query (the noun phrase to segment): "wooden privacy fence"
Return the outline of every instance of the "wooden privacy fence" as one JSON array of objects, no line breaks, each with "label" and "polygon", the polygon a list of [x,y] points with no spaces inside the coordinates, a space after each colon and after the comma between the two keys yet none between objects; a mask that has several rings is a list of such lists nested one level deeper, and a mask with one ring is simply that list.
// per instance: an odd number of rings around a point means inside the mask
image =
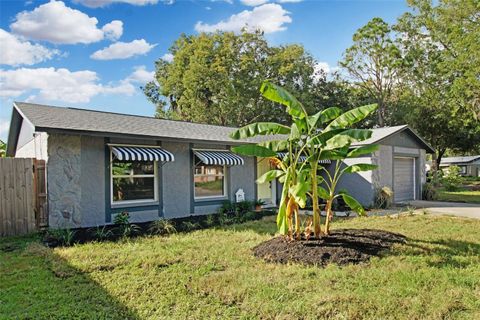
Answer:
[{"label": "wooden privacy fence", "polygon": [[16,158],[0,158],[0,236],[20,235],[35,231],[38,227],[48,226],[46,204],[45,163],[43,160]]}]

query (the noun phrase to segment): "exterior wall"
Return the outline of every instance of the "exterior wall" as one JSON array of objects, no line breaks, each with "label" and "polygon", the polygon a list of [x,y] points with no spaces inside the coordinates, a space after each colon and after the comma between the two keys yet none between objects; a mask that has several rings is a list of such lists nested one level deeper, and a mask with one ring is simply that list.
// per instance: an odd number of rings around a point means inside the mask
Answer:
[{"label": "exterior wall", "polygon": [[70,135],[56,135],[49,135],[48,144],[47,183],[48,193],[49,219],[49,225],[55,228],[78,227],[82,227],[82,218],[81,201],[82,197],[81,176],[81,137]]},{"label": "exterior wall", "polygon": [[162,147],[174,154],[175,158],[174,162],[164,164],[163,171],[162,169],[163,177],[162,183],[164,187],[163,200],[163,214],[165,218],[172,218],[189,216],[192,211],[191,200],[193,197],[191,185],[192,183],[191,178],[192,172],[191,165],[190,144],[186,143],[180,143],[166,142],[162,143]]},{"label": "exterior wall", "polygon": [[376,170],[373,171],[373,184],[375,189],[387,186],[394,192],[394,180],[395,168],[394,157],[409,157],[414,158],[415,164],[415,199],[421,199],[422,195],[422,187],[426,180],[426,171],[425,167],[426,157],[426,151],[418,147],[414,148],[404,146],[409,144],[415,140],[410,141],[410,137],[404,133],[399,134],[404,135],[403,138],[391,139],[395,137],[391,137],[390,142],[394,141],[399,144],[394,146],[381,144],[376,152],[372,156],[373,163],[379,166]]},{"label": "exterior wall", "polygon": [[[343,189],[347,190],[348,192],[364,206],[369,206],[373,204],[374,198],[373,171],[367,171],[363,172],[349,174],[344,174],[340,179],[336,189],[337,192]],[[364,163],[372,164],[373,163],[372,159],[369,155],[368,157],[363,157],[347,159],[344,160],[341,165],[341,168],[345,168],[345,167],[353,164]],[[336,163],[331,163],[328,168],[330,171],[334,169]]]},{"label": "exterior wall", "polygon": [[81,177],[80,181],[81,191],[81,200],[80,205],[82,216],[81,226],[85,227],[103,225],[105,222],[105,180],[104,178],[105,166],[109,164],[105,162],[104,149],[104,138],[81,136]]},{"label": "exterior wall", "polygon": [[20,158],[35,158],[41,160],[47,160],[48,156],[47,147],[48,134],[44,132],[40,132],[36,133],[32,125],[26,121],[22,121],[15,152],[15,157]]},{"label": "exterior wall", "polygon": [[[206,214],[215,212],[224,200],[235,200],[235,193],[239,188],[243,188],[247,200],[255,200],[255,157],[244,157],[245,165],[227,167],[226,177],[227,189],[227,197],[205,201],[194,200],[193,193],[193,153],[191,149],[195,147],[209,149],[225,149],[227,146],[195,145],[188,143],[164,142],[149,140],[111,139],[99,137],[53,134],[48,138],[48,162],[47,181],[49,205],[49,222],[51,227],[68,228],[90,227],[112,223],[116,214],[125,210],[129,212],[132,222],[144,222],[156,220],[160,217],[169,218],[186,217],[192,215]],[[175,161],[162,164],[158,163],[158,187],[159,197],[158,202],[154,202],[142,204],[126,205],[111,204],[110,159],[110,153],[107,143],[131,144],[140,145],[160,145],[175,155]]]}]

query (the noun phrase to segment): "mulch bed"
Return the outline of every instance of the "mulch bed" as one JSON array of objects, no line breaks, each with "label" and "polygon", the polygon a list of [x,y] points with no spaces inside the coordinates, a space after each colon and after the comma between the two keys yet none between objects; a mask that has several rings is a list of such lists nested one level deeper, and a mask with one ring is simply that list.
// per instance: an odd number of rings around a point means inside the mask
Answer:
[{"label": "mulch bed", "polygon": [[298,240],[291,241],[284,237],[277,237],[262,243],[253,248],[253,252],[256,257],[262,258],[268,262],[281,263],[295,262],[307,265],[313,265],[324,266],[330,263],[334,263],[339,265],[356,264],[366,262],[373,256],[378,256],[390,249],[394,243],[405,243],[406,237],[402,235],[381,230],[363,229],[340,229],[332,231],[330,235],[321,237],[320,239]]}]

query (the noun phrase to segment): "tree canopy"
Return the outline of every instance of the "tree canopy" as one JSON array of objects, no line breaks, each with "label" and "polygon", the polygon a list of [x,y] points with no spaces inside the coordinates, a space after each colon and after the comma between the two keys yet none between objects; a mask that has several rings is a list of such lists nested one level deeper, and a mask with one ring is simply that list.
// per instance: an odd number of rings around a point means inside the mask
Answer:
[{"label": "tree canopy", "polygon": [[149,82],[143,90],[148,98],[157,105],[157,116],[214,124],[240,126],[255,121],[267,121],[274,120],[285,124],[289,120],[273,103],[262,97],[258,89],[264,79],[270,79],[286,88],[304,101],[310,102],[313,98],[313,87],[322,74],[315,70],[315,61],[311,55],[307,53],[301,45],[270,46],[261,32],[235,34],[230,32],[218,32],[214,33],[202,33],[198,35],[182,35],[169,50],[174,57],[171,62],[160,59],[156,62],[155,82]]}]

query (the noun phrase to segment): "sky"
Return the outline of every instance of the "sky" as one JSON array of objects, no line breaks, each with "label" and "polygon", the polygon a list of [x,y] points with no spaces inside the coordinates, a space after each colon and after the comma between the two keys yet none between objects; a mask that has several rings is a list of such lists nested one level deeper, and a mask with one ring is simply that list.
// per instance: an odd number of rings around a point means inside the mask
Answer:
[{"label": "sky", "polygon": [[154,62],[159,59],[172,60],[168,49],[181,34],[195,34],[220,30],[238,32],[246,25],[250,28],[262,29],[271,45],[301,43],[317,60],[319,66],[327,72],[335,70],[344,50],[352,44],[352,34],[374,17],[379,17],[392,24],[408,8],[404,0],[246,0],[94,0],[40,1],[0,0],[0,139],[6,141],[13,101],[21,101],[151,116],[155,113],[155,106],[146,99],[140,88],[144,84],[154,78]]}]

